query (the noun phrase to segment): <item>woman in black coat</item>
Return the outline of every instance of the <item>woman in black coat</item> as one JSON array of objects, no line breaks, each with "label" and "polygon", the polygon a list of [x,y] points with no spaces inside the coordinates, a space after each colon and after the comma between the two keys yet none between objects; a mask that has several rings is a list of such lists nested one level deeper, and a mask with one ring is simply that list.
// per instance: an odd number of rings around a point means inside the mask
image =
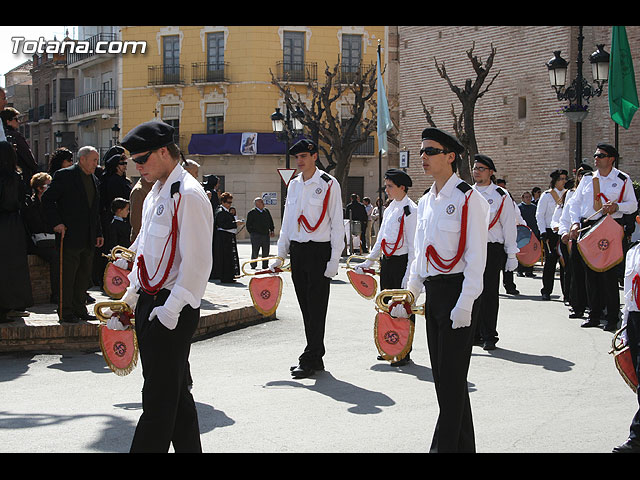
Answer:
[{"label": "woman in black coat", "polygon": [[238,262],[237,246],[236,241],[236,233],[237,225],[234,217],[229,211],[233,198],[230,193],[226,192],[221,195],[221,203],[215,213],[215,226],[214,245],[213,249],[214,255],[214,264],[212,277],[221,281],[221,283],[235,283],[234,277],[236,273],[236,266]]},{"label": "woman in black coat", "polygon": [[21,214],[21,210],[26,194],[22,177],[17,170],[17,155],[12,145],[6,141],[0,143],[0,233],[0,264],[3,268],[3,273],[0,277],[0,323],[11,321],[13,316],[24,316],[29,314],[21,313],[28,307],[33,305],[33,299],[28,265],[26,235]]}]

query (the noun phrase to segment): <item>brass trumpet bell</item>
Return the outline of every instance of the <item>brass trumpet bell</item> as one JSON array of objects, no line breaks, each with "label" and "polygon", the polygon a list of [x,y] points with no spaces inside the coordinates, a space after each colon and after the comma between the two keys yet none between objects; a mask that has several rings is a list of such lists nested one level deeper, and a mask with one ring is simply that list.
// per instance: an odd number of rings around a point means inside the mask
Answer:
[{"label": "brass trumpet bell", "polygon": [[248,272],[245,270],[245,266],[252,263],[256,263],[268,260],[272,260],[279,259],[281,260],[283,265],[280,267],[278,267],[279,271],[284,272],[290,272],[291,268],[290,264],[284,266],[284,258],[277,256],[270,256],[268,257],[262,257],[246,261],[242,263],[241,270],[242,274],[241,277],[246,276],[252,276],[268,272],[268,270],[262,270],[255,272]]},{"label": "brass trumpet bell", "polygon": [[122,246],[115,246],[108,255],[103,253],[102,255],[112,261],[114,261],[119,258],[123,258],[132,263],[135,259],[135,252],[126,248]]},{"label": "brass trumpet bell", "polygon": [[399,289],[388,289],[386,290],[382,290],[376,297],[375,301],[377,310],[389,313],[389,306],[394,302],[406,302],[410,304],[412,314],[425,315],[425,305],[418,306],[414,305],[415,299],[411,291]]}]

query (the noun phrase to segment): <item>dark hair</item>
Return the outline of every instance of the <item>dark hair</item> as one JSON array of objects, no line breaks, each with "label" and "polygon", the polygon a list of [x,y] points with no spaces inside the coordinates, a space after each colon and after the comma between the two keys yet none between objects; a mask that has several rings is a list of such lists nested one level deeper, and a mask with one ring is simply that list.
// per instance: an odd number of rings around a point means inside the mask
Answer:
[{"label": "dark hair", "polygon": [[111,211],[114,215],[118,210],[120,210],[124,208],[129,204],[129,200],[119,197],[117,197],[112,200],[111,205]]},{"label": "dark hair", "polygon": [[221,194],[220,199],[221,203],[225,203],[229,201],[232,201],[233,197],[231,193],[227,192],[225,192]]},{"label": "dark hair", "polygon": [[20,113],[19,111],[12,107],[6,107],[1,111],[0,112],[0,117],[2,121],[3,126],[7,127],[7,122],[12,120],[17,117]]},{"label": "dark hair", "polygon": [[49,168],[48,173],[52,174],[58,170],[62,168],[62,162],[65,160],[73,161],[73,156],[72,152],[68,149],[64,147],[60,147],[51,155],[49,163]]}]

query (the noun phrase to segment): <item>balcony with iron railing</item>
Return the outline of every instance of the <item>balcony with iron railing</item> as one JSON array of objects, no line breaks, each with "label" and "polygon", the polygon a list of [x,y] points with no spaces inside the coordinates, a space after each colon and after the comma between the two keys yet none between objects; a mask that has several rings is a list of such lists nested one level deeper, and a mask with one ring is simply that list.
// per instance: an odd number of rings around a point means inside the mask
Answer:
[{"label": "balcony with iron railing", "polygon": [[360,62],[361,63],[354,63],[348,64],[344,63],[340,65],[338,75],[338,79],[339,83],[344,84],[350,84],[355,82],[362,77],[363,74],[373,68],[376,68],[376,64],[372,63],[368,65],[364,65]]},{"label": "balcony with iron railing", "polygon": [[50,118],[53,111],[53,104],[50,103],[48,104],[41,105],[35,108],[29,109],[28,114],[28,122],[36,122],[40,120],[45,120]]},{"label": "balcony with iron railing", "polygon": [[305,62],[307,63],[297,62],[280,61],[276,63],[276,77],[278,81],[301,82],[308,82],[317,81],[317,62]]},{"label": "balcony with iron railing", "polygon": [[97,55],[96,47],[99,42],[111,42],[117,39],[117,35],[113,33],[99,33],[91,37],[90,37],[84,41],[88,46],[88,53],[68,53],[66,59],[68,64],[72,64],[86,59]]},{"label": "balcony with iron railing", "polygon": [[113,90],[98,90],[79,96],[67,101],[67,114],[69,119],[80,116],[85,115],[101,113],[113,113],[116,107],[116,92]]},{"label": "balcony with iron railing", "polygon": [[185,74],[183,65],[157,65],[153,66],[148,66],[148,86],[173,85],[183,85],[185,82]]},{"label": "balcony with iron railing", "polygon": [[194,62],[192,65],[192,83],[204,83],[225,82],[229,82],[228,71],[229,64],[225,62],[210,63],[208,62]]}]

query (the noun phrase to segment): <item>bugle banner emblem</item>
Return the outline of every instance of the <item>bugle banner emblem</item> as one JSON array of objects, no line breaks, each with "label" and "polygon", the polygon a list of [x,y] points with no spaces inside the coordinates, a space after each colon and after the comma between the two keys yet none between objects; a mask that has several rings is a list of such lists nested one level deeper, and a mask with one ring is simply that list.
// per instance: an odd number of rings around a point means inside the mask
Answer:
[{"label": "bugle banner emblem", "polygon": [[265,257],[256,259],[252,259],[243,263],[242,270],[243,276],[252,276],[248,286],[253,305],[263,316],[270,316],[275,313],[280,301],[283,289],[283,280],[278,274],[282,272],[286,272],[290,271],[290,266],[286,266],[278,268],[273,273],[270,269],[257,271],[253,273],[246,272],[245,267],[251,263],[256,263],[272,259],[279,259],[283,262],[285,261],[280,257],[275,256],[273,257]]},{"label": "bugle banner emblem", "polygon": [[[103,256],[109,259],[103,275],[103,288],[106,294],[113,299],[118,300],[123,297],[125,292],[129,285],[128,275],[131,271],[133,263],[135,259],[135,252],[121,246],[115,246],[108,255],[103,254]],[[121,257],[128,261],[128,268],[126,269],[116,266],[113,262]]]},{"label": "bugle banner emblem", "polygon": [[[127,304],[123,302],[100,302],[95,304],[94,309],[96,316],[100,321],[99,330],[99,337],[101,350],[106,363],[111,370],[116,374],[120,376],[126,376],[136,367],[138,358],[138,346],[134,323],[132,322],[133,313]],[[118,316],[122,324],[126,327],[125,330],[112,330],[104,324],[115,314]]]},{"label": "bugle banner emblem", "polygon": [[[367,299],[371,299],[375,297],[377,292],[377,282],[373,275],[378,274],[380,269],[364,269],[364,273],[359,273],[354,270],[357,266],[352,266],[351,261],[355,259],[366,259],[366,256],[353,255],[347,258],[345,269],[347,267],[347,276],[351,284],[357,292],[358,294]],[[379,264],[378,260],[375,261]]]},{"label": "bugle banner emblem", "polygon": [[414,323],[407,317],[392,317],[389,312],[396,304],[403,304],[408,314],[419,314],[424,315],[424,306],[414,306],[414,296],[409,290],[383,290],[376,296],[376,308],[377,312],[374,324],[374,340],[381,357],[390,362],[396,362],[402,360],[411,350],[415,328]]}]

